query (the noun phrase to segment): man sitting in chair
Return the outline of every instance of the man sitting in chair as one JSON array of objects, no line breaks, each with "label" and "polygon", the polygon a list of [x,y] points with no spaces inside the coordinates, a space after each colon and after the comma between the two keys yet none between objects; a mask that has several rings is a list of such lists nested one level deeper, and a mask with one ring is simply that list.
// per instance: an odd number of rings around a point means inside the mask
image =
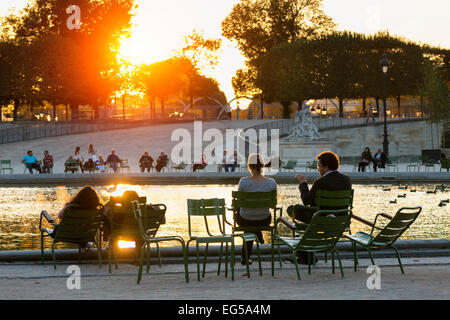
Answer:
[{"label": "man sitting in chair", "polygon": [[373,158],[373,166],[374,172],[377,172],[377,168],[385,168],[385,164],[387,160],[386,154],[384,152],[383,153],[381,148],[379,148],[377,152]]},{"label": "man sitting in chair", "polygon": [[33,157],[33,153],[30,149],[30,151],[28,151],[26,156],[23,157],[22,162],[32,175],[33,173],[32,169],[36,169],[39,173],[43,173],[41,168],[40,163],[34,155]]},{"label": "man sitting in chair", "polygon": [[[306,207],[305,206],[315,206],[315,195],[317,190],[327,190],[331,191],[346,190],[350,190],[352,187],[351,181],[349,177],[338,172],[339,166],[339,157],[334,153],[330,151],[326,151],[317,156],[317,168],[321,177],[314,181],[314,182],[310,190],[308,187],[307,180],[303,175],[299,174],[295,176],[299,183],[299,188],[304,206],[300,205],[290,206],[288,207],[287,212],[289,216],[304,223],[309,224],[316,211],[315,209]],[[306,263],[306,252],[299,252],[298,252],[299,263]],[[348,207],[334,207],[322,206],[320,210],[332,210],[345,209]]]}]

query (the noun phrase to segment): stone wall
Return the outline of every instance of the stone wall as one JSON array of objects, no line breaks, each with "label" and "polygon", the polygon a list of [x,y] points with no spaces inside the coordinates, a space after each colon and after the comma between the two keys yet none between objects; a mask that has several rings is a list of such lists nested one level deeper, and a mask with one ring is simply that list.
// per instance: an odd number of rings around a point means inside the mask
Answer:
[{"label": "stone wall", "polygon": [[[432,148],[432,143],[430,124],[425,121],[410,121],[412,122],[393,123],[389,123],[387,129],[388,130],[389,152],[390,156],[416,156],[421,155],[421,149],[439,149],[440,140],[436,136],[436,125],[433,125],[433,130],[434,148]],[[367,145],[371,150],[373,155],[378,148],[382,148],[384,128],[382,124],[361,127],[345,128],[325,130],[321,132],[326,137],[334,144],[335,150],[340,156],[347,157],[359,156]],[[438,130],[441,135],[442,132],[442,125],[440,125]]]}]

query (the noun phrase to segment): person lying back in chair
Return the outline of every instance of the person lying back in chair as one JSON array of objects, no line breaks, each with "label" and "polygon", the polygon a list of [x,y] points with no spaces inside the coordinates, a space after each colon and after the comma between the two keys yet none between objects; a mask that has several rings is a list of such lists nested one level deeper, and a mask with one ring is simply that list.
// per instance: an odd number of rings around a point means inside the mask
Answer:
[{"label": "person lying back in chair", "polygon": [[[309,224],[316,211],[315,209],[306,207],[307,206],[315,206],[315,197],[317,189],[330,191],[345,190],[349,190],[353,187],[350,178],[347,176],[338,172],[339,166],[339,157],[334,153],[330,151],[326,151],[317,156],[317,168],[321,177],[314,181],[314,182],[310,190],[308,187],[307,179],[301,174],[297,174],[295,177],[299,183],[299,188],[304,206],[301,205],[289,206],[287,210],[288,215],[294,219]],[[330,210],[347,209],[347,207],[337,207],[322,206],[320,210]],[[306,253],[299,251],[300,255],[298,258],[300,263],[305,263],[306,259]]]}]

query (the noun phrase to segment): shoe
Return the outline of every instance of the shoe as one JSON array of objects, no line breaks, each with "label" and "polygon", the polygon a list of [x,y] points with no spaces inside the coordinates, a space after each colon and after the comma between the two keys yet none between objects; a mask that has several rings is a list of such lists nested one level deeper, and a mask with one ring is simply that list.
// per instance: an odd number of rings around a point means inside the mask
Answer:
[{"label": "shoe", "polygon": [[[241,262],[242,265],[246,265],[246,263],[244,259],[242,259]],[[250,259],[248,259],[248,264],[251,265],[252,265],[252,260]]]}]

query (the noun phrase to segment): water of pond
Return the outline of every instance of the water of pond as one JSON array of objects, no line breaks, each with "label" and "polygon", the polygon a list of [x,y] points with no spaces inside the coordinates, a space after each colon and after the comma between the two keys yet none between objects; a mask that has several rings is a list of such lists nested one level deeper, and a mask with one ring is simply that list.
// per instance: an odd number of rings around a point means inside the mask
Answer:
[{"label": "water of pond", "polygon": [[[450,197],[448,191],[438,191],[434,194],[430,194],[425,191],[435,189],[435,185],[421,185],[409,186],[408,190],[401,189],[397,186],[377,185],[354,185],[355,192],[354,205],[354,214],[372,221],[377,212],[385,212],[393,215],[401,207],[422,206],[423,210],[420,216],[407,232],[403,235],[401,239],[450,239],[450,204],[440,207],[438,203]],[[0,201],[0,250],[25,250],[36,249],[40,248],[39,218],[41,210],[46,210],[54,217],[69,199],[78,191],[81,187],[48,186],[50,187],[2,187]],[[147,203],[164,203],[167,207],[166,219],[167,223],[161,227],[158,235],[180,235],[185,239],[189,239],[187,223],[187,198],[193,199],[210,198],[225,198],[228,206],[231,206],[231,191],[236,189],[235,185],[150,185],[146,186],[127,186],[137,191],[142,196],[147,196]],[[278,202],[286,211],[287,206],[301,202],[297,185],[278,185]],[[110,191],[107,186],[95,186],[104,203],[109,199]],[[371,231],[367,226],[356,221],[352,223],[352,231]],[[193,232],[199,232],[204,230],[203,219],[193,220]],[[406,193],[406,198],[397,198],[398,195]],[[227,218],[231,221],[231,212],[227,212]],[[391,204],[389,200],[397,200],[396,204]],[[383,191],[388,186],[392,191]],[[57,247],[71,247],[61,244]],[[411,193],[410,189],[417,189]]]}]

